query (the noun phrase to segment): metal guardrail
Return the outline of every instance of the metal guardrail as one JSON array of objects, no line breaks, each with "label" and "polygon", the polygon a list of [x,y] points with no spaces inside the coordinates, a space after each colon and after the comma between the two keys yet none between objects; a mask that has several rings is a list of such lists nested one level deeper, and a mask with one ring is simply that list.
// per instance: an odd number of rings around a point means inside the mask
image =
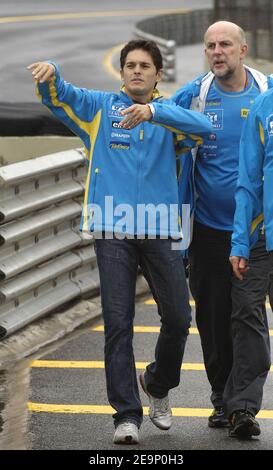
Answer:
[{"label": "metal guardrail", "polygon": [[0,338],[7,336],[40,317],[76,297],[97,295],[99,290],[99,277],[92,240],[83,239],[78,229],[83,196],[86,171],[85,160],[81,150],[70,150],[10,165],[0,168]]}]

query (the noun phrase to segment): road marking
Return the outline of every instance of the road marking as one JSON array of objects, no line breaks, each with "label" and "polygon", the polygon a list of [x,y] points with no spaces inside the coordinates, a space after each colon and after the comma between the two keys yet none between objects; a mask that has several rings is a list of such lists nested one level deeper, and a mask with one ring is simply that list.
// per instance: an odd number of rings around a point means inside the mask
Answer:
[{"label": "road marking", "polygon": [[[28,402],[28,410],[35,412],[60,413],[83,414],[112,414],[116,411],[110,406],[98,405],[85,405],[63,404],[50,404],[42,403]],[[172,408],[172,412],[173,416],[178,417],[208,417],[211,413],[213,409],[201,408]],[[273,419],[273,410],[262,410],[257,414],[257,418],[266,419]],[[148,407],[143,407],[143,411],[144,415],[148,416]]]},{"label": "road marking", "polygon": [[[156,305],[156,303],[154,299],[149,299],[144,302],[145,305]],[[190,334],[198,334],[198,332],[197,328],[190,328]],[[195,307],[195,301],[193,300],[189,300],[190,306]],[[266,302],[266,308],[271,310],[271,307],[269,302]],[[273,329],[269,329],[269,336],[273,336]],[[146,331],[148,332],[158,332],[156,331]],[[142,332],[142,331],[135,331],[138,332]],[[135,328],[139,328],[141,327],[137,327]],[[147,328],[152,328],[150,327],[149,327]],[[99,331],[98,329],[97,331]]]},{"label": "road marking", "polygon": [[[104,369],[105,365],[104,361],[72,361],[66,360],[68,361],[52,360],[35,360],[30,363],[29,367],[32,368],[77,368],[100,369]],[[181,369],[181,370],[196,371],[204,371],[205,367],[203,363],[183,363]],[[150,362],[135,362],[136,369],[144,370]],[[271,366],[270,371],[273,372],[273,366]]]},{"label": "road marking", "polygon": [[89,12],[60,13],[47,14],[41,15],[25,15],[5,17],[0,17],[0,24],[11,23],[25,22],[42,21],[47,21],[79,19],[104,17],[117,17],[140,16],[152,15],[175,14],[179,14],[187,12],[191,10],[183,9],[144,9],[139,10],[124,10]]},{"label": "road marking", "polygon": [[[134,326],[134,333],[159,333],[160,331],[160,327],[158,326]],[[102,332],[104,332],[104,326],[102,325],[98,325],[100,326],[93,327],[92,326],[91,331]],[[189,329],[190,334],[199,334],[198,329],[194,327],[193,327]]]},{"label": "road marking", "polygon": [[[136,333],[159,333],[160,331],[160,326],[134,326],[133,330],[135,334]],[[99,325],[91,328],[91,331],[100,332],[104,332],[104,327],[103,325]],[[193,335],[198,335],[199,333],[197,328],[196,327],[192,327],[189,329],[189,333]],[[269,336],[273,336],[273,329],[269,329]]]},{"label": "road marking", "polygon": [[[145,305],[156,305],[156,303],[154,299],[149,299],[144,302]],[[195,302],[194,300],[190,300],[189,302],[191,306],[195,307]],[[266,302],[266,308],[270,308],[271,309],[270,303],[268,302]]]},{"label": "road marking", "polygon": [[120,73],[113,65],[113,57],[116,53],[120,53],[121,49],[123,48],[124,44],[120,44],[108,50],[104,57],[103,62],[103,64],[108,74],[120,81],[121,79]]},{"label": "road marking", "polygon": [[[78,368],[99,369],[104,369],[105,365],[104,361],[70,361],[48,360],[35,360],[30,363],[30,367],[35,368]],[[184,363],[181,368],[181,370],[197,371],[201,371],[205,370],[204,364],[200,363]],[[135,362],[136,369],[140,369],[144,370],[149,363],[150,362]]]},{"label": "road marking", "polygon": [[[156,303],[154,299],[149,299],[145,301],[144,304],[147,305],[156,305]],[[194,300],[190,300],[189,302],[191,306],[195,306],[195,304]]]}]

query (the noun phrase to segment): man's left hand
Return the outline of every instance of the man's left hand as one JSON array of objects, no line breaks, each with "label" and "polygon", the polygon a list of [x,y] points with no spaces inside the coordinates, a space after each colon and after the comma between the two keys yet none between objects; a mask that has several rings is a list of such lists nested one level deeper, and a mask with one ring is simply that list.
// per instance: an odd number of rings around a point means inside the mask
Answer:
[{"label": "man's left hand", "polygon": [[230,258],[229,258],[231,265],[232,263],[233,272],[236,278],[240,280],[243,280],[243,274],[247,272],[249,270],[248,261],[247,259],[239,256],[230,256]]},{"label": "man's left hand", "polygon": [[149,121],[152,117],[152,113],[150,108],[146,103],[145,105],[141,104],[135,104],[120,112],[122,113],[120,114],[125,115],[125,118],[118,124],[125,129],[132,129],[142,122],[145,121]]}]

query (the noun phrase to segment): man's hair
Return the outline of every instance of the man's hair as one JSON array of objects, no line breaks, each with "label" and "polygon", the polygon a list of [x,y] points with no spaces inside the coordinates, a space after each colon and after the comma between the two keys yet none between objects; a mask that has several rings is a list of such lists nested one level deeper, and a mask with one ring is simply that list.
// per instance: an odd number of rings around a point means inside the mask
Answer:
[{"label": "man's hair", "polygon": [[139,49],[146,51],[151,56],[157,72],[163,68],[163,62],[161,53],[157,45],[154,41],[142,40],[132,40],[126,44],[121,51],[120,56],[120,64],[121,70],[123,70],[128,53],[134,50]]}]

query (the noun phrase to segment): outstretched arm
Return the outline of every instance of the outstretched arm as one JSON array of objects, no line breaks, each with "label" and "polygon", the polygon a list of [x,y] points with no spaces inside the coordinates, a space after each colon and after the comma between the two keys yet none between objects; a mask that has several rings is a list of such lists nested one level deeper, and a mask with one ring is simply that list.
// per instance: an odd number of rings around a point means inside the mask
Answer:
[{"label": "outstretched arm", "polygon": [[37,80],[39,84],[40,83],[49,82],[54,78],[55,74],[55,68],[51,63],[45,62],[37,62],[30,64],[26,69],[30,70],[35,80]]},{"label": "outstretched arm", "polygon": [[88,90],[83,88],[79,88],[65,81],[60,74],[59,67],[52,62],[36,62],[31,64],[27,68],[31,73],[36,82],[36,90],[38,97],[44,105],[48,107],[53,114],[82,139],[88,154],[91,148],[91,137],[98,128],[99,124],[102,105],[105,93],[95,90]]}]

